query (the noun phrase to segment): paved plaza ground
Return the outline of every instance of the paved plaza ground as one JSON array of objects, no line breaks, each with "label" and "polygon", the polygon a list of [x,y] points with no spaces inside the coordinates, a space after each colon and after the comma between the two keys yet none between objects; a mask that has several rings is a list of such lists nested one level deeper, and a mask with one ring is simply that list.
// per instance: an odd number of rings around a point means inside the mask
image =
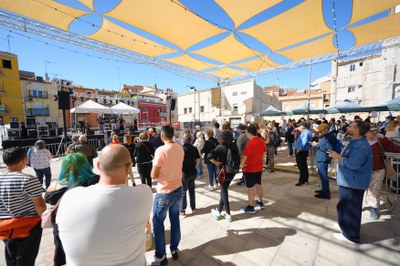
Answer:
[{"label": "paved plaza ground", "polygon": [[[196,190],[197,213],[191,214],[189,208],[187,217],[181,221],[182,240],[179,247],[180,257],[178,261],[174,261],[168,253],[169,265],[283,265],[334,265],[353,266],[400,265],[400,205],[390,214],[388,210],[389,205],[385,201],[381,207],[382,215],[378,221],[372,221],[369,217],[369,210],[363,210],[361,245],[342,243],[333,237],[333,233],[339,232],[336,226],[337,213],[336,206],[338,199],[338,189],[335,180],[331,180],[332,200],[314,199],[314,190],[318,188],[319,181],[317,176],[311,176],[309,184],[300,188],[295,186],[299,175],[293,171],[293,167],[284,168],[288,165],[293,165],[293,158],[288,158],[285,151],[280,151],[278,158],[278,169],[291,171],[277,171],[263,174],[263,185],[266,208],[254,214],[243,214],[238,210],[246,204],[247,197],[244,186],[238,186],[235,181],[231,184],[229,194],[231,205],[233,222],[229,223],[223,219],[216,221],[210,213],[211,209],[217,207],[219,196],[219,190],[211,191],[205,189],[209,178],[196,179]],[[44,229],[40,250],[36,265],[52,265],[52,261],[54,249],[52,229]],[[54,159],[52,163],[53,177],[57,178],[62,160]],[[0,243],[0,265],[5,265],[4,255],[4,244]],[[167,241],[169,241],[169,223],[166,221]],[[152,255],[154,250],[146,252],[146,257]],[[24,171],[34,174],[32,168]],[[241,173],[234,178],[239,179]],[[140,179],[136,179],[136,183],[140,183]]]}]

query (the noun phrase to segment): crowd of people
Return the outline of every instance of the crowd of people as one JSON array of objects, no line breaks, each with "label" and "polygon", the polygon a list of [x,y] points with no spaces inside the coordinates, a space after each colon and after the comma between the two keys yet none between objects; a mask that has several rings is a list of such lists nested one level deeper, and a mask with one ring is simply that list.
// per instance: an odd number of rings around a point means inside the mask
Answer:
[{"label": "crowd of people", "polygon": [[[384,123],[374,124],[356,117],[351,122],[342,116],[340,120],[306,119],[284,121],[280,126],[276,122],[239,124],[233,131],[228,122],[221,127],[218,123],[203,132],[199,126],[184,131],[182,135],[170,126],[163,126],[160,131],[152,128],[142,132],[135,139],[131,133],[124,134],[122,143],[117,134],[111,133],[108,145],[104,147],[98,155],[96,149],[88,143],[85,135],[74,136],[63,160],[60,173],[55,182],[51,183],[50,153],[42,140],[37,141],[32,149],[27,150],[17,147],[4,150],[3,160],[7,167],[6,171],[0,174],[0,235],[5,244],[6,265],[34,265],[39,248],[42,233],[41,216],[46,209],[46,202],[54,206],[53,217],[53,229],[55,248],[54,265],[144,265],[145,229],[151,222],[154,236],[155,252],[146,262],[151,265],[167,265],[167,260],[164,222],[168,215],[170,223],[170,253],[173,260],[179,259],[178,249],[181,237],[180,220],[186,218],[189,204],[191,216],[196,213],[196,179],[204,176],[204,163],[208,173],[208,184],[206,188],[212,191],[218,188],[220,194],[218,207],[211,210],[212,217],[219,221],[223,216],[227,222],[233,222],[229,199],[229,188],[236,174],[242,169],[242,177],[239,183],[246,185],[247,201],[240,209],[241,213],[253,214],[265,208],[263,200],[262,174],[265,169],[272,174],[275,170],[275,158],[283,136],[288,147],[288,157],[295,156],[300,175],[296,187],[307,185],[309,181],[308,160],[317,169],[322,188],[315,191],[315,198],[330,200],[331,196],[328,168],[333,159],[337,161],[337,182],[339,186],[338,223],[342,232],[334,236],[341,240],[359,243],[363,201],[370,206],[371,219],[379,219],[380,190],[385,174],[382,158],[385,151],[400,152],[400,146],[384,135],[395,136],[389,131],[399,131],[398,122],[400,118],[388,117]],[[36,177],[21,172],[27,165],[35,169]],[[136,167],[142,184],[136,184],[131,167]],[[93,172],[93,160],[96,156],[99,175]],[[156,191],[152,191],[153,180],[157,183]],[[396,128],[390,125],[397,123]]]}]

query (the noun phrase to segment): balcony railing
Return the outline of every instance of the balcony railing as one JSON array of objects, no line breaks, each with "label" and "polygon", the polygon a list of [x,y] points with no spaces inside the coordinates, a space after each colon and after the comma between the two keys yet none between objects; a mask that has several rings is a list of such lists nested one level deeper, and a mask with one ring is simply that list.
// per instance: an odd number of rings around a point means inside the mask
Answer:
[{"label": "balcony railing", "polygon": [[48,92],[46,91],[32,90],[28,90],[28,96],[34,98],[48,98]]},{"label": "balcony railing", "polygon": [[32,116],[49,116],[49,108],[32,108],[28,109],[28,114]]}]

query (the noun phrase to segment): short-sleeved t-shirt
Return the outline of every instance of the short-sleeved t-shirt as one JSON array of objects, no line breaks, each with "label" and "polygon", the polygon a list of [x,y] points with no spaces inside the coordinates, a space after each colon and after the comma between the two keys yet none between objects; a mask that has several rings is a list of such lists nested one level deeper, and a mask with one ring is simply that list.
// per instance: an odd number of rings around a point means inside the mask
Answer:
[{"label": "short-sleeved t-shirt", "polygon": [[2,172],[0,175],[0,219],[7,219],[17,217],[30,217],[39,215],[36,212],[32,199],[36,198],[41,197],[42,188],[38,181],[36,177],[20,172]]},{"label": "short-sleeved t-shirt", "polygon": [[34,148],[30,156],[30,166],[35,169],[44,169],[50,167],[50,162],[51,154],[49,150],[47,149],[38,149]]},{"label": "short-sleeved t-shirt", "polygon": [[60,236],[66,255],[67,265],[71,266],[78,265],[96,265],[100,266],[119,265],[145,265],[145,228],[151,212],[152,198],[151,189],[146,185],[139,185],[132,187],[125,185],[102,185],[98,184],[87,187],[80,187],[72,188],[64,194],[61,200],[56,217]]},{"label": "short-sleeved t-shirt", "polygon": [[263,170],[263,154],[267,151],[266,146],[263,140],[259,137],[256,136],[250,139],[250,140],[247,144],[245,150],[244,150],[242,155],[247,156],[245,163],[245,165],[248,165],[242,170],[245,172],[259,172]]},{"label": "short-sleeved t-shirt", "polygon": [[166,194],[172,192],[182,186],[182,169],[184,156],[184,152],[183,147],[176,143],[172,142],[159,147],[155,152],[153,163],[153,167],[160,167],[159,175],[157,181],[157,193]]}]

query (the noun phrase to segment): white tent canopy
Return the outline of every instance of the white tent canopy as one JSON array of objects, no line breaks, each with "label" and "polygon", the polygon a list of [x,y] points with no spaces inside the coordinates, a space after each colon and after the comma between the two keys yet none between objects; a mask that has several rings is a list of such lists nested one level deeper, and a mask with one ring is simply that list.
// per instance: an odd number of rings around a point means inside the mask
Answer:
[{"label": "white tent canopy", "polygon": [[102,105],[91,100],[89,100],[84,103],[74,108],[70,109],[70,113],[74,113],[75,111],[79,113],[79,112],[83,112],[104,113],[108,113],[112,110],[110,108]]},{"label": "white tent canopy", "polygon": [[110,108],[113,113],[131,114],[136,114],[140,113],[140,110],[131,106],[128,105],[122,102],[119,102],[119,103],[115,105]]}]

